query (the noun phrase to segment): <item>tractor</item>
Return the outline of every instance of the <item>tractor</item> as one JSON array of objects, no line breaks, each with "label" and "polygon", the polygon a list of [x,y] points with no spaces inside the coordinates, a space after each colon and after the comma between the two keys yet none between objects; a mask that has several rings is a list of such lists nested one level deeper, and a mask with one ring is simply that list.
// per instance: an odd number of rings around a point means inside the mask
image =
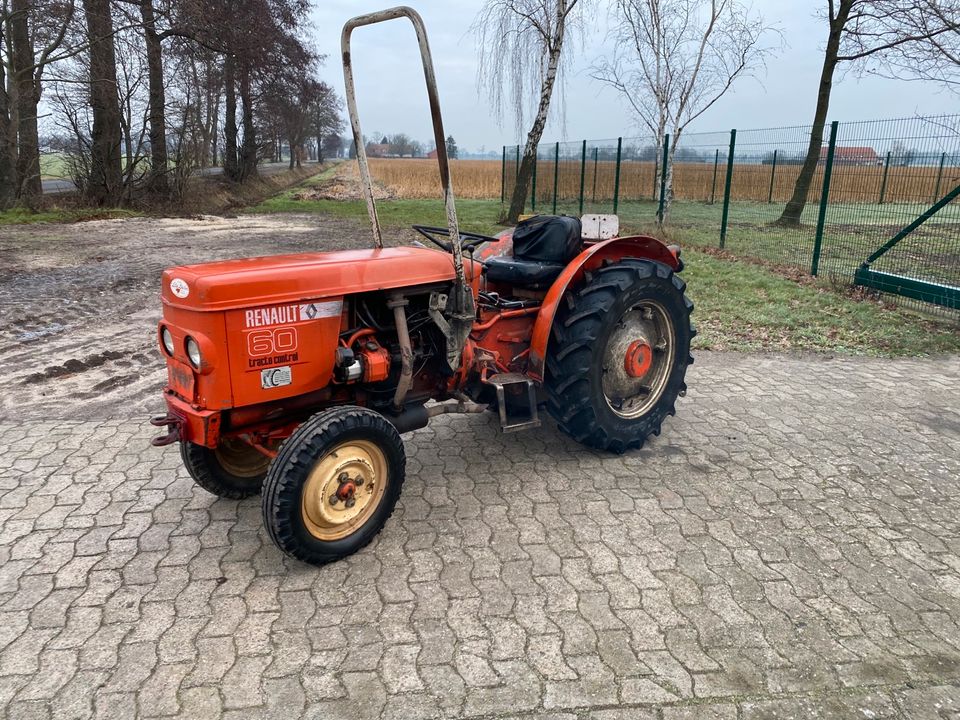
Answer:
[{"label": "tractor", "polygon": [[[371,249],[308,253],[215,262],[167,269],[162,276],[163,315],[156,334],[168,373],[163,395],[168,412],[150,421],[167,432],[153,441],[158,447],[178,442],[183,464],[199,486],[220,497],[238,499],[260,493],[267,534],[285,554],[319,566],[358,551],[373,539],[393,513],[406,474],[402,436],[441,414],[495,412],[504,433],[537,427],[544,407],[561,431],[590,448],[617,453],[640,447],[674,411],[691,359],[692,303],[685,297],[679,248],[645,236],[618,237],[616,216],[533,216],[494,237],[459,231],[434,71],[423,21],[413,9],[400,7],[348,20],[341,37],[346,96],[364,194],[373,231]],[[357,110],[349,41],[355,28],[402,17],[410,19],[418,37],[434,132],[448,227],[413,226],[430,244],[384,247]]]}]

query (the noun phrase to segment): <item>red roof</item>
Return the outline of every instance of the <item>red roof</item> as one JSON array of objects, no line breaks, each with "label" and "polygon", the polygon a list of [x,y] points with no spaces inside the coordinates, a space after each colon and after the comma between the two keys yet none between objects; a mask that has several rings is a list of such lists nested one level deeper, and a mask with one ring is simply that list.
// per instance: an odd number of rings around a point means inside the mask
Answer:
[{"label": "red roof", "polygon": [[[834,152],[834,157],[840,159],[849,159],[876,160],[878,156],[874,148],[866,146],[836,146]],[[825,156],[829,146],[823,146],[821,149],[821,155]]]}]

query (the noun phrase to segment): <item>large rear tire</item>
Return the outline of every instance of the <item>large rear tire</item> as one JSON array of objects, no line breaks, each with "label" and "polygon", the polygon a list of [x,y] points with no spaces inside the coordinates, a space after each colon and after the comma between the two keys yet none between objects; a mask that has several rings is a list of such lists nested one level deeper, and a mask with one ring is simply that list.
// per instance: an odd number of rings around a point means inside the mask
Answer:
[{"label": "large rear tire", "polygon": [[400,494],[405,472],[405,455],[402,441],[395,427],[381,415],[365,408],[344,406],[320,412],[302,424],[284,444],[281,451],[270,467],[264,486],[262,505],[265,525],[272,540],[287,555],[314,565],[326,564],[356,552],[365,546],[381,531],[394,509]]},{"label": "large rear tire", "polygon": [[180,442],[181,458],[189,474],[200,487],[217,496],[230,499],[242,499],[259,493],[271,459],[243,442],[223,439],[219,448],[211,449],[189,442]]},{"label": "large rear tire", "polygon": [[689,319],[694,305],[684,294],[685,284],[667,265],[649,260],[625,259],[587,274],[585,283],[566,297],[554,321],[546,361],[545,386],[548,392],[548,410],[566,434],[591,447],[620,453],[641,446],[649,435],[659,435],[663,419],[675,413],[675,399],[686,390],[684,380],[687,367],[693,362],[689,344],[696,333]]}]

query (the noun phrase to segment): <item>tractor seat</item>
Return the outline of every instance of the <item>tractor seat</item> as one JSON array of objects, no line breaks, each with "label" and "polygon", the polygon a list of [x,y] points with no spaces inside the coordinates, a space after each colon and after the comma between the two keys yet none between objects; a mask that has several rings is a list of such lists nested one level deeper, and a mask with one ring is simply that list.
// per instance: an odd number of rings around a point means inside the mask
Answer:
[{"label": "tractor seat", "polygon": [[513,235],[513,256],[495,256],[485,261],[484,273],[490,282],[532,289],[545,289],[555,280],[573,258],[580,253],[582,246],[580,219],[564,216],[536,216],[518,223]]}]

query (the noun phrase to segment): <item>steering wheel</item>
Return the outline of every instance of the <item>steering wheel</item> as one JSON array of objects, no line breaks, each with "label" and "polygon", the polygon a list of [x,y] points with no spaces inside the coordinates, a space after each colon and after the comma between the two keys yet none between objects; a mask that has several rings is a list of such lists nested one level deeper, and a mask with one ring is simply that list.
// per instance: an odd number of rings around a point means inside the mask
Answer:
[{"label": "steering wheel", "polygon": [[[412,228],[433,243],[445,251],[452,253],[453,249],[451,243],[440,239],[436,236],[450,237],[449,229],[444,227],[435,227],[419,225],[413,225]],[[462,247],[467,253],[472,253],[476,246],[486,242],[499,242],[498,238],[487,236],[481,234],[463,231],[459,231]],[[462,242],[466,239],[469,242]]]}]

